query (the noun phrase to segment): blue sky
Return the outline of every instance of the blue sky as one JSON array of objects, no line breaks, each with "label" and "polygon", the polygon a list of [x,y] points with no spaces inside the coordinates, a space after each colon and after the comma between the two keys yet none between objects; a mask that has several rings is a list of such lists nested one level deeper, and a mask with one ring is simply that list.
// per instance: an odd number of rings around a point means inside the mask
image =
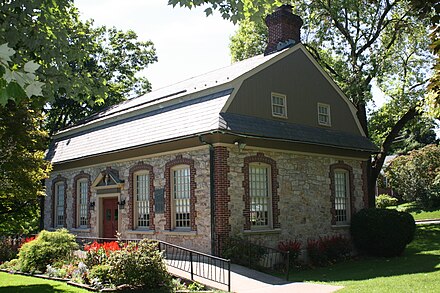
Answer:
[{"label": "blue sky", "polygon": [[82,19],[94,19],[96,25],[114,26],[124,30],[133,29],[138,35],[140,40],[150,40],[154,43],[159,61],[150,66],[141,74],[146,76],[152,84],[153,90],[219,68],[230,65],[229,42],[230,36],[234,34],[235,28],[232,23],[221,18],[218,13],[213,16],[206,17],[202,9],[174,8],[168,5],[166,0],[75,0],[75,6],[79,9]]}]

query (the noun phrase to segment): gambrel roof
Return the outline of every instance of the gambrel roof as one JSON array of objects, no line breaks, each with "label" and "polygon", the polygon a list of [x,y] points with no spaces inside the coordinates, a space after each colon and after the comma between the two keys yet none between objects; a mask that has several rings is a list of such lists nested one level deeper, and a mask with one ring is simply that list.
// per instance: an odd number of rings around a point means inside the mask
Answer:
[{"label": "gambrel roof", "polygon": [[[244,80],[274,63],[299,50],[306,54],[315,65],[319,67],[300,43],[293,47],[267,56],[260,55],[202,75],[157,90],[140,97],[129,100],[105,110],[90,117],[81,123],[62,131],[55,135],[46,157],[53,163],[57,164],[120,151],[152,145],[215,132],[246,135],[258,138],[273,139],[326,146],[372,153],[375,149],[374,145],[364,136],[355,115],[355,108],[341,92],[341,97],[350,109],[361,135],[356,135],[335,130],[319,128],[298,124],[271,120],[234,113],[228,113],[227,109]],[[339,88],[329,79],[333,86],[340,92]]]}]

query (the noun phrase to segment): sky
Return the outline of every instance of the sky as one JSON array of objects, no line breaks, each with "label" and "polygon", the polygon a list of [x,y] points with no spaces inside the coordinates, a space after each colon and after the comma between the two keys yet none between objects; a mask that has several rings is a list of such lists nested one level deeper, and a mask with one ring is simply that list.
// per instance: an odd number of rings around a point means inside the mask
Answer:
[{"label": "sky", "polygon": [[223,19],[217,12],[207,18],[202,8],[192,9],[168,6],[166,0],[75,0],[75,5],[79,10],[82,20],[93,19],[96,25],[114,26],[119,29],[126,30],[130,29],[136,32],[140,40],[144,41],[151,40],[154,44],[158,58],[158,62],[151,64],[142,74],[152,83],[153,90],[232,64],[229,52],[229,39],[234,33],[236,29],[232,23]]},{"label": "sky", "polygon": [[[168,0],[75,0],[75,5],[79,9],[82,20],[93,19],[96,25],[114,26],[119,29],[126,30],[130,29],[136,32],[141,41],[151,40],[154,44],[158,58],[158,62],[152,64],[140,74],[147,77],[152,84],[153,90],[232,64],[229,49],[230,38],[239,26],[234,26],[230,21],[222,19],[217,11],[207,18],[202,8],[188,9],[167,5]],[[379,108],[386,100],[386,96],[373,84],[372,91],[375,102],[374,108]],[[437,128],[437,136],[440,137],[440,128]]]}]

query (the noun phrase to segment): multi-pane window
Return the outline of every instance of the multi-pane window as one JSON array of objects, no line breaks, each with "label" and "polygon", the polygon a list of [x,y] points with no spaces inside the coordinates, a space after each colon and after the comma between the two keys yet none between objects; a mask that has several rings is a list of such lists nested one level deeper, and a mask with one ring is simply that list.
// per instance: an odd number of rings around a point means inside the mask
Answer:
[{"label": "multi-pane window", "polygon": [[65,215],[64,211],[65,211],[64,207],[65,195],[65,187],[64,183],[57,183],[55,186],[55,226],[59,227],[60,226],[64,226]]},{"label": "multi-pane window", "polygon": [[275,93],[272,93],[271,97],[272,105],[272,114],[274,117],[278,117],[287,118],[287,104],[286,95],[279,94]]},{"label": "multi-pane window", "polygon": [[150,224],[149,202],[150,194],[150,177],[148,173],[139,173],[135,175],[135,186],[134,190],[135,194],[134,196],[135,200],[135,219],[137,219],[137,229],[145,229],[149,228]]},{"label": "multi-pane window", "polygon": [[78,195],[79,193],[78,202],[78,207],[79,213],[78,211],[79,223],[79,227],[87,227],[88,223],[88,191],[89,187],[88,185],[88,181],[84,180],[80,181],[79,180],[78,189]]},{"label": "multi-pane window", "polygon": [[271,225],[270,216],[271,207],[270,176],[270,169],[268,165],[260,164],[251,164],[249,167],[249,184],[250,206],[250,222],[252,228],[264,227],[268,227]]},{"label": "multi-pane window", "polygon": [[179,166],[172,169],[172,194],[173,204],[174,228],[190,228],[190,196],[191,192],[190,175],[190,170],[189,166]]},{"label": "multi-pane window", "polygon": [[330,112],[330,105],[319,103],[318,104],[318,123],[321,125],[329,126],[331,125]]},{"label": "multi-pane window", "polygon": [[335,203],[334,201],[335,210],[336,224],[343,224],[348,223],[349,219],[349,210],[350,206],[349,197],[349,183],[348,172],[343,170],[336,170],[334,173]]}]

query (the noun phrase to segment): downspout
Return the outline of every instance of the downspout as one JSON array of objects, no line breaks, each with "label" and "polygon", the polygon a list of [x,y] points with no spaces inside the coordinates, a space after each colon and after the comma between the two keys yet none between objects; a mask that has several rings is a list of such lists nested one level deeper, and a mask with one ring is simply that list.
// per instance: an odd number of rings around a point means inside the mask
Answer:
[{"label": "downspout", "polygon": [[209,145],[210,167],[210,200],[211,212],[210,210],[211,218],[210,216],[211,224],[211,253],[212,255],[216,255],[215,250],[216,252],[215,225],[215,215],[214,217],[215,209],[215,185],[214,174],[215,170],[214,165],[214,148],[212,144],[204,140],[203,135],[199,135],[199,139],[202,144]]}]

